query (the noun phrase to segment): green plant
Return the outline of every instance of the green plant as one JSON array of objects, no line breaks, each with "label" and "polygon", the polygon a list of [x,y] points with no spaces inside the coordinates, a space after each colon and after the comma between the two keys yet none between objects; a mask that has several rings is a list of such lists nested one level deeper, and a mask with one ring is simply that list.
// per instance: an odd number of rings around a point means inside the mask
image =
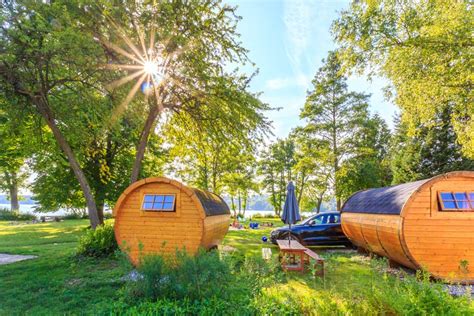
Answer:
[{"label": "green plant", "polygon": [[230,271],[228,265],[220,259],[217,252],[211,252],[199,251],[196,256],[190,256],[184,251],[177,251],[175,258],[168,258],[158,255],[147,255],[143,257],[137,270],[142,277],[135,281],[129,282],[128,287],[128,295],[135,298],[141,298],[149,300],[155,300],[160,298],[202,300],[209,297],[225,295],[225,288],[229,285],[230,279]]},{"label": "green plant", "polygon": [[84,235],[80,238],[79,243],[77,250],[77,255],[83,256],[96,257],[105,257],[110,255],[114,253],[118,248],[118,246],[115,238],[113,226],[109,224],[99,225],[95,230],[89,228]]},{"label": "green plant", "polygon": [[461,272],[467,274],[469,271],[469,261],[466,259],[462,259],[464,260],[460,260],[459,269],[460,267]]},{"label": "green plant", "polygon": [[21,213],[17,211],[12,211],[4,208],[0,208],[0,222],[1,220],[8,221],[21,221],[32,220],[36,219],[36,215],[29,213]]},{"label": "green plant", "polygon": [[113,214],[110,212],[104,212],[104,219],[111,219],[113,218]]},{"label": "green plant", "polygon": [[73,212],[71,212],[67,214],[63,216],[62,215],[62,219],[67,220],[87,219],[88,217],[87,213]]}]

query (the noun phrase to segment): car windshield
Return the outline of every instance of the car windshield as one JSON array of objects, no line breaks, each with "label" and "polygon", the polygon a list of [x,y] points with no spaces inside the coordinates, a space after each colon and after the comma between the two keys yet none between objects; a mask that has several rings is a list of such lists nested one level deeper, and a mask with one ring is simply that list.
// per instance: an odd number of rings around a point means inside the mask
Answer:
[{"label": "car windshield", "polygon": [[305,225],[309,224],[309,222],[314,220],[314,221],[316,225],[325,224],[332,224],[339,223],[340,221],[340,215],[338,214],[317,214],[305,220],[305,221],[301,223]]},{"label": "car windshield", "polygon": [[[315,220],[317,219],[315,218],[322,215],[320,214],[316,214],[318,215],[315,215],[306,219],[306,220],[301,223],[304,224],[309,224],[310,221]],[[316,222],[318,222],[317,220]]]}]

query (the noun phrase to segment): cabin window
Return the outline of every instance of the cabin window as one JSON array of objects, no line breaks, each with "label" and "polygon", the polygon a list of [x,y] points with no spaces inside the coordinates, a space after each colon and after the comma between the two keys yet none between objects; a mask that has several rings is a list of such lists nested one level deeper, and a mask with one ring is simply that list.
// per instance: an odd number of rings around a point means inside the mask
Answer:
[{"label": "cabin window", "polygon": [[442,211],[474,211],[474,192],[439,192],[439,200]]},{"label": "cabin window", "polygon": [[175,212],[175,199],[176,201],[175,195],[169,194],[145,194],[143,199],[142,210],[147,211],[154,211]]}]

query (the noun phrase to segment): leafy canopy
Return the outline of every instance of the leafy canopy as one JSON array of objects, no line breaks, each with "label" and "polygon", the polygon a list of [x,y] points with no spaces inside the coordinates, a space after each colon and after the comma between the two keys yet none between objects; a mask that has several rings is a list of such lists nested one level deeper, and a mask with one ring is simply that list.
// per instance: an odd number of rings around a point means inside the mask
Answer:
[{"label": "leafy canopy", "polygon": [[474,124],[473,115],[474,111],[473,86],[474,76],[472,71],[474,15],[471,2],[467,0],[456,1],[432,0],[415,1],[405,0],[366,0],[364,1],[353,1],[349,9],[342,12],[340,17],[333,24],[334,37],[341,46],[340,57],[344,64],[345,70],[363,72],[388,78],[391,83],[389,91],[402,111],[402,118],[412,135],[417,132],[416,127],[420,124],[431,124],[435,116],[443,111],[448,103],[452,108],[451,122],[465,156],[474,157]]}]

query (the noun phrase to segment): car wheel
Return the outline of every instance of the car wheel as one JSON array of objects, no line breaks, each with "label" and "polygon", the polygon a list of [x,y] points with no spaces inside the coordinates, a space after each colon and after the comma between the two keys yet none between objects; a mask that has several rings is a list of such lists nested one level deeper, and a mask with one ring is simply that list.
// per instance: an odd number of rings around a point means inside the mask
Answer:
[{"label": "car wheel", "polygon": [[345,243],[345,247],[349,249],[356,250],[357,250],[357,246],[355,246],[355,245],[351,243],[347,243],[346,245]]}]

